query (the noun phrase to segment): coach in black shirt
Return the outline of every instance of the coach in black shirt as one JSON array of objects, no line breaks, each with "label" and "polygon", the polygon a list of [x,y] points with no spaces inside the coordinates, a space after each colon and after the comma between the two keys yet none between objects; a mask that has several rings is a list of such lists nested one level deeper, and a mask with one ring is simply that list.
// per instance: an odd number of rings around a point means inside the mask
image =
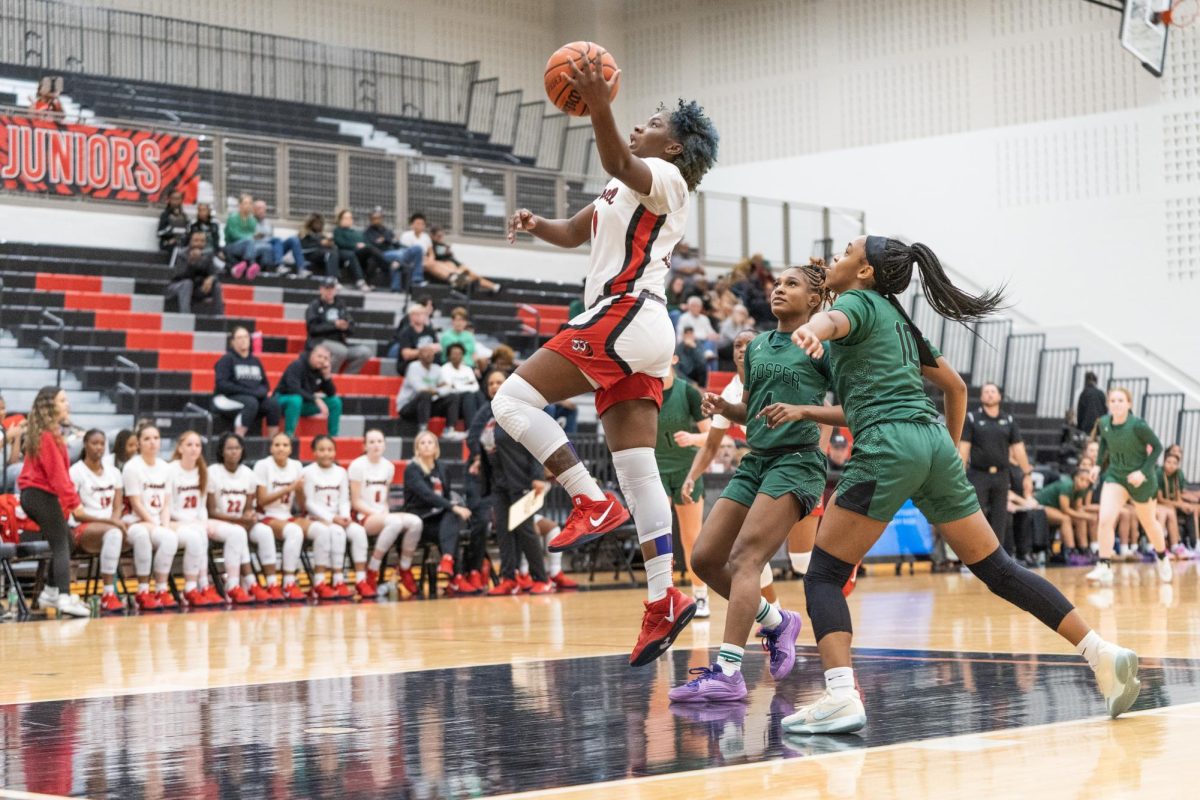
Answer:
[{"label": "coach in black shirt", "polygon": [[998,539],[1011,555],[1013,551],[1007,507],[1007,496],[1010,484],[1009,467],[1010,459],[1016,462],[1026,476],[1032,472],[1016,421],[1011,414],[1002,413],[1000,409],[1002,395],[998,385],[988,383],[982,387],[979,407],[968,413],[959,447],[969,479],[976,490],[980,505]]}]

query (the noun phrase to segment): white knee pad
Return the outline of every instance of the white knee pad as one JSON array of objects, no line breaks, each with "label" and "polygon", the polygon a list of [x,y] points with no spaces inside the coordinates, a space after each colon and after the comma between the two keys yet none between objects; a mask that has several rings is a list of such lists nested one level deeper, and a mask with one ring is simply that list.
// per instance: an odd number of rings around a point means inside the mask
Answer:
[{"label": "white knee pad", "polygon": [[807,573],[812,556],[812,551],[806,552],[789,552],[789,558],[793,571],[802,576]]},{"label": "white knee pad", "polygon": [[308,529],[307,536],[313,543],[313,562],[315,566],[329,568],[331,561],[331,544],[332,534],[329,526],[324,523],[312,522]]},{"label": "white knee pad", "polygon": [[637,529],[639,543],[656,539],[665,534],[670,536],[672,521],[670,500],[663,487],[653,448],[644,447],[628,449],[611,453],[615,472]]},{"label": "white knee pad", "polygon": [[[261,564],[265,566],[269,564],[275,566],[277,559],[276,545],[274,533],[270,527],[262,523],[258,523],[251,527],[248,537],[253,543]],[[243,563],[249,563],[249,549]]]},{"label": "white knee pad", "polygon": [[374,552],[381,552],[386,554],[395,543],[406,527],[406,523],[400,514],[389,514],[381,531],[376,540],[374,548]]},{"label": "white knee pad", "polygon": [[117,528],[111,528],[105,532],[102,541],[102,545],[99,557],[100,570],[102,574],[114,574],[119,564],[121,550],[124,538],[122,531]]},{"label": "white knee pad", "polygon": [[352,562],[356,564],[365,563],[367,559],[368,539],[365,529],[360,525],[356,523],[352,523],[345,528],[346,542],[349,544]]},{"label": "white knee pad", "polygon": [[294,573],[298,570],[304,538],[303,530],[296,523],[289,523],[284,526],[281,534],[283,539],[282,554],[282,568],[285,573]]},{"label": "white knee pad", "polygon": [[138,523],[129,526],[126,536],[131,546],[136,575],[143,578],[150,575],[152,562],[153,552],[150,529],[143,523]]},{"label": "white knee pad", "polygon": [[177,533],[179,540],[184,547],[183,570],[185,575],[206,573],[208,549],[208,539],[206,530],[199,525],[187,525],[179,529]]},{"label": "white knee pad", "polygon": [[151,540],[154,548],[153,563],[153,570],[156,575],[164,575],[169,573],[173,564],[179,545],[179,536],[177,532],[169,528],[160,526],[150,532]]},{"label": "white knee pad", "polygon": [[763,570],[760,576],[760,589],[772,585],[773,581],[773,573],[770,562],[764,565]]},{"label": "white knee pad", "polygon": [[544,463],[547,458],[568,441],[565,432],[544,410],[547,402],[543,395],[521,377],[514,374],[507,378],[492,401],[492,411],[497,423],[514,439],[521,443],[539,462]]},{"label": "white knee pad", "polygon": [[347,533],[345,528],[339,525],[330,523],[328,526],[330,533],[330,568],[336,572],[344,569]]}]

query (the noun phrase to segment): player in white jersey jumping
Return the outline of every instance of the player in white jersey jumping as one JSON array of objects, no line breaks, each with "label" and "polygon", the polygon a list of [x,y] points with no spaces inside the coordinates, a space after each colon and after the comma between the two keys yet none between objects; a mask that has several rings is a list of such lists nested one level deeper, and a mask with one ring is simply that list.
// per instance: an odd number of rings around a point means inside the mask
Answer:
[{"label": "player in white jersey jumping", "polygon": [[597,199],[570,219],[546,220],[522,208],[508,220],[509,241],[521,230],[557,246],[572,248],[591,240],[590,266],[585,286],[586,309],[518,369],[501,388],[491,403],[497,423],[555,475],[559,483],[572,495],[574,509],[549,549],[559,551],[579,546],[623,524],[630,516],[613,495],[606,495],[580,461],[562,429],[543,409],[549,404],[592,390],[621,488],[630,508],[645,560],[649,595],[639,637],[630,659],[631,666],[646,665],[663,653],[695,613],[694,602],[672,586],[671,505],[660,479],[654,453],[663,377],[670,371],[676,337],[664,301],[670,254],[685,232],[690,194],[716,159],[718,135],[698,104],[681,100],[675,108],[662,107],[625,140],[617,128],[609,99],[619,71],[606,83],[596,62],[573,65],[569,80],[589,107],[597,150],[604,169],[612,178]]},{"label": "player in white jersey jumping", "polygon": [[[311,521],[309,532],[310,538],[325,529],[329,534],[329,546],[327,559],[322,565],[322,553],[314,548],[316,571],[314,582],[314,596],[320,599],[352,599],[353,592],[346,583],[344,572],[345,553],[348,542],[352,552],[366,554],[367,538],[365,530],[351,519],[349,483],[346,470],[336,463],[336,444],[329,435],[319,435],[311,442],[315,461],[303,469],[306,510]],[[332,587],[325,584],[325,572],[321,567],[332,570]]]},{"label": "player in white jersey jumping", "polygon": [[[137,452],[122,468],[122,483],[125,505],[123,521],[127,523],[137,575],[138,587],[135,600],[142,611],[178,608],[178,604],[170,591],[169,576],[178,548],[178,535],[169,525],[167,464],[159,456],[161,442],[159,429],[152,425],[142,425],[136,430]],[[151,593],[149,583],[152,569],[157,593]]]},{"label": "player in white jersey jumping", "polygon": [[[84,434],[84,456],[70,467],[69,474],[82,503],[73,513],[72,534],[77,547],[87,553],[99,556],[100,576],[102,586],[101,613],[115,614],[124,611],[124,606],[115,594],[114,577],[119,563],[127,527],[120,517],[123,501],[121,473],[115,467],[102,464],[106,446],[106,436],[101,430],[91,429]],[[150,560],[150,544],[147,536],[144,543],[144,555],[147,568]]]},{"label": "player in white jersey jumping", "polygon": [[410,596],[416,595],[417,587],[412,570],[412,560],[423,530],[422,518],[410,513],[390,512],[389,492],[395,478],[395,463],[383,457],[386,443],[382,430],[370,429],[364,436],[364,454],[352,461],[348,469],[352,518],[365,529],[367,536],[377,537],[369,563],[365,563],[366,547],[361,554],[352,552],[355,569],[361,579],[357,587],[361,596],[370,597],[376,594],[382,563],[391,547],[400,539],[400,562],[396,578]]},{"label": "player in white jersey jumping", "polygon": [[324,551],[327,564],[329,551],[329,530],[323,528],[318,532],[310,531],[310,521],[305,517],[293,517],[293,503],[304,508],[302,466],[298,460],[291,459],[292,447],[291,440],[286,433],[278,432],[271,439],[270,456],[257,461],[253,469],[257,482],[257,499],[262,522],[272,529],[276,538],[282,541],[283,599],[289,602],[304,602],[308,598],[296,583],[296,575],[306,534],[311,538],[319,532],[320,543],[314,540],[314,555]]}]

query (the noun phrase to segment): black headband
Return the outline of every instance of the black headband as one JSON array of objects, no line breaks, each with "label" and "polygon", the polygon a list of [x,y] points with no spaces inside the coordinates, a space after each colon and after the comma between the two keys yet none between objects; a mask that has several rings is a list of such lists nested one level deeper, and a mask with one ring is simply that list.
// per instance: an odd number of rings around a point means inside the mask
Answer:
[{"label": "black headband", "polygon": [[867,260],[870,266],[877,271],[881,269],[883,265],[886,247],[889,240],[885,237],[872,235],[867,236],[865,246]]},{"label": "black headband", "polygon": [[[866,255],[868,263],[876,272],[876,287],[891,303],[908,325],[915,340],[920,364],[933,368],[937,367],[937,362],[922,333],[910,317],[896,297],[894,288],[879,286],[885,259],[885,254],[889,239],[881,236],[867,236],[865,244]],[[907,288],[911,273],[906,273],[900,292]]]}]

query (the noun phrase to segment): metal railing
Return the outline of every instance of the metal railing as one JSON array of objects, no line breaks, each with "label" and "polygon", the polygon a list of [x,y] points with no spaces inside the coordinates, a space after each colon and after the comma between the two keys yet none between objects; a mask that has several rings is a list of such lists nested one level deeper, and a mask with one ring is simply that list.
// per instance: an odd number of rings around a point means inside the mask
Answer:
[{"label": "metal railing", "polygon": [[1200,409],[1186,409],[1179,411],[1175,441],[1182,447],[1184,460],[1182,467],[1185,474],[1193,476],[1192,481],[1200,471]]},{"label": "metal railing", "polygon": [[211,440],[214,427],[214,423],[213,414],[209,410],[189,401],[182,409],[184,413],[194,414],[200,417],[204,422],[203,436],[206,444]]},{"label": "metal railing", "polygon": [[39,315],[38,328],[39,334],[43,327],[43,322],[47,322],[55,326],[58,333],[59,339],[55,339],[49,336],[42,335],[40,342],[54,351],[54,363],[56,371],[56,385],[61,387],[62,363],[62,354],[65,347],[63,341],[66,321],[44,308]]},{"label": "metal railing", "polygon": [[140,419],[140,405],[142,381],[142,367],[137,363],[123,356],[116,356],[113,361],[114,374],[118,376],[127,371],[133,373],[134,386],[130,386],[122,381],[118,382],[114,388],[118,394],[130,393],[133,398],[132,412],[135,423]]}]

